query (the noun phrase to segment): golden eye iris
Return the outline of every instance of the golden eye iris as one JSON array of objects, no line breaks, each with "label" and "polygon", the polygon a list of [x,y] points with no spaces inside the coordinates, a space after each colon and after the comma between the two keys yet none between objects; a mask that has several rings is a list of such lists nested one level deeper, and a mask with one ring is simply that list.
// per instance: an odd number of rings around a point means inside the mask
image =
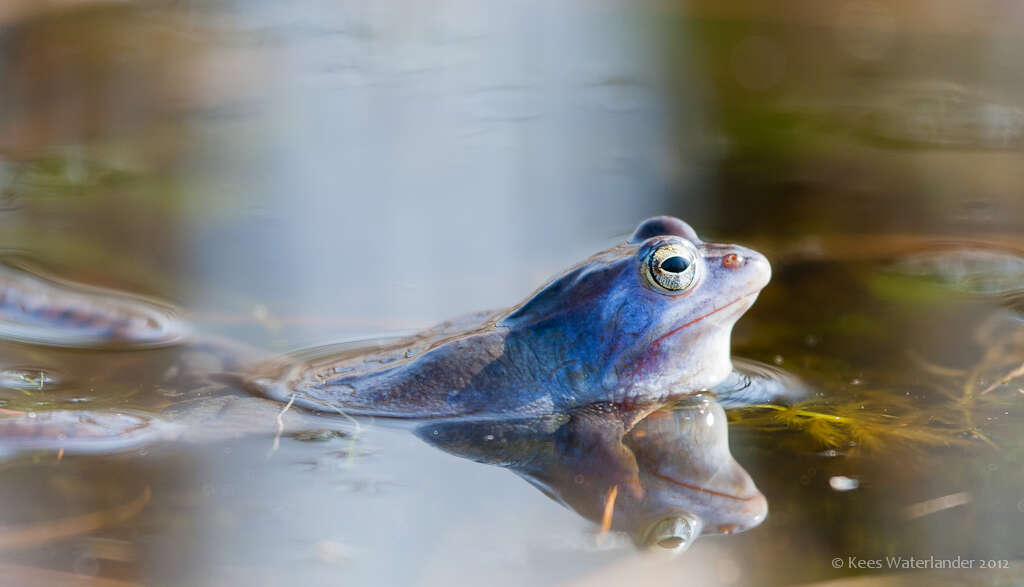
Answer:
[{"label": "golden eye iris", "polygon": [[696,276],[696,253],[691,246],[681,243],[668,243],[655,248],[648,254],[644,269],[644,275],[648,282],[657,289],[666,290],[673,293],[685,290],[693,284]]}]

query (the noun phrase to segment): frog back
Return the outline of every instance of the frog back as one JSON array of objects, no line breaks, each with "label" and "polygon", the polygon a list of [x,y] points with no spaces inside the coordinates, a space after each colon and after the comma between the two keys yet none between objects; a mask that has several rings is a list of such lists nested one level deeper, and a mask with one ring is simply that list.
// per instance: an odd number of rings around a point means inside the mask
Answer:
[{"label": "frog back", "polygon": [[324,412],[399,418],[447,417],[473,414],[495,406],[486,399],[492,396],[500,401],[500,394],[490,385],[484,385],[480,378],[493,379],[489,373],[502,360],[507,329],[496,324],[501,312],[486,311],[452,320],[413,335],[342,343],[309,349],[267,362],[254,369],[249,378],[249,387],[282,401],[292,401],[302,407]]}]

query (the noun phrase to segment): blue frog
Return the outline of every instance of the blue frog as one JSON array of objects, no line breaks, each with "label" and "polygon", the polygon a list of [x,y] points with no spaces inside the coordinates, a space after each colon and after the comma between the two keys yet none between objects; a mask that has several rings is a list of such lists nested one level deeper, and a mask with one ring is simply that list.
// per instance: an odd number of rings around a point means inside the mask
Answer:
[{"label": "blue frog", "polygon": [[248,386],[273,397],[317,410],[397,418],[446,418],[464,416],[536,416],[567,411],[601,401],[622,405],[653,405],[720,385],[734,373],[729,349],[732,327],[771,279],[770,263],[760,253],[737,245],[705,243],[688,224],[674,217],[658,216],[642,222],[627,242],[596,254],[560,274],[516,306],[502,311],[477,313],[402,339],[351,348],[329,347],[261,365],[248,376]]}]

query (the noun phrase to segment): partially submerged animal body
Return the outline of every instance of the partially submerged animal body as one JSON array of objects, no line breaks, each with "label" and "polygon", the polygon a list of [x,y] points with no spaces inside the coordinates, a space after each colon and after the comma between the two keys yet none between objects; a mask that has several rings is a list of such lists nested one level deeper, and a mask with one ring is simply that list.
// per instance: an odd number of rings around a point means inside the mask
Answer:
[{"label": "partially submerged animal body", "polygon": [[[248,380],[249,386],[261,393],[311,409],[396,418],[446,418],[462,416],[531,416],[563,412],[597,402],[631,405],[655,404],[720,385],[734,372],[730,358],[731,328],[770,280],[770,265],[761,254],[739,246],[705,243],[682,220],[658,216],[642,223],[629,241],[595,255],[551,280],[519,305],[507,310],[474,314],[397,341],[353,349],[327,348],[262,365]],[[755,396],[746,384],[744,394]]]},{"label": "partially submerged animal body", "polygon": [[[244,367],[253,357],[222,342],[186,336],[185,326],[168,307],[148,299],[41,276],[11,265],[0,265],[0,334],[30,344],[129,350],[187,343],[178,354],[185,359],[191,354],[219,355],[213,366],[196,369],[189,360],[162,386],[181,388],[180,400],[210,395],[207,387],[234,387],[326,414],[362,415],[409,419],[470,418],[517,418],[569,413],[593,404],[611,404],[643,413],[668,401],[710,388],[727,404],[761,401],[785,394],[777,376],[764,376],[745,364],[734,370],[730,357],[730,330],[769,280],[771,267],[761,254],[738,246],[704,243],[688,225],[672,217],[656,217],[643,222],[628,242],[599,253],[559,275],[520,304],[508,310],[472,314],[405,338],[324,347]],[[228,371],[218,376],[217,365]]]},{"label": "partially submerged animal body", "polygon": [[[320,428],[343,436],[354,420],[319,417],[340,414],[423,420],[416,432],[425,441],[454,454],[507,467],[586,518],[631,535],[636,542],[677,550],[688,546],[699,534],[738,532],[759,524],[766,514],[766,503],[749,476],[729,454],[723,407],[701,391],[712,389],[723,403],[734,405],[787,396],[795,386],[765,365],[730,360],[731,328],[771,278],[769,264],[760,254],[739,246],[703,243],[689,226],[675,218],[659,217],[643,222],[629,241],[602,252],[567,270],[512,309],[472,314],[404,338],[329,346],[259,363],[239,345],[187,336],[182,323],[162,305],[142,298],[43,277],[8,266],[0,267],[0,338],[37,345],[128,350],[174,345],[175,364],[152,377],[173,399],[159,417],[122,410],[0,410],[0,455],[36,450],[56,450],[67,454],[129,450],[158,441],[218,441],[250,434],[273,435]],[[5,366],[11,389],[53,385],[61,379],[43,369],[25,369],[13,362]],[[69,379],[92,378],[92,374],[72,372]],[[27,346],[5,342],[0,349]]]}]

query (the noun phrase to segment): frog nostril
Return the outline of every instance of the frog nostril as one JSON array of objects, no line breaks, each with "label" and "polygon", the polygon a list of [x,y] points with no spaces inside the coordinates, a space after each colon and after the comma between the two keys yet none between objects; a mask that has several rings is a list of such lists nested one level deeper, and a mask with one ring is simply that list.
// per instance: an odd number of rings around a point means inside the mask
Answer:
[{"label": "frog nostril", "polygon": [[733,253],[722,256],[722,266],[729,269],[737,269],[743,266],[745,263],[744,257],[738,254]]}]

